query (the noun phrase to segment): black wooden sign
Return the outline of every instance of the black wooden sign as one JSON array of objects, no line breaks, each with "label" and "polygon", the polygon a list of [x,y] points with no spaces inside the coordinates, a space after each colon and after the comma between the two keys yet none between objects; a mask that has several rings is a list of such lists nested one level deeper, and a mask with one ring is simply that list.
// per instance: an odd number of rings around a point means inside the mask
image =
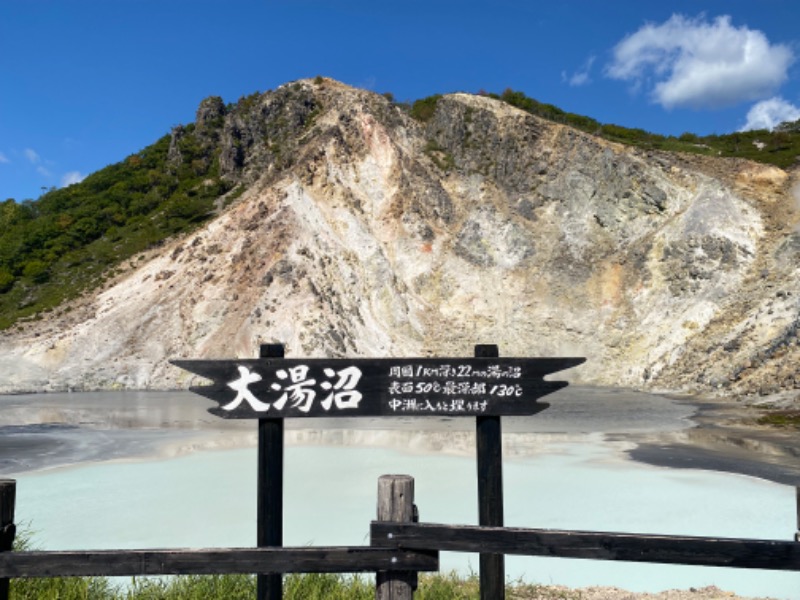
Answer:
[{"label": "black wooden sign", "polygon": [[217,402],[219,406],[208,411],[223,418],[342,417],[362,416],[423,416],[427,415],[474,416],[533,415],[549,406],[536,400],[568,385],[562,381],[544,381],[546,375],[582,364],[585,358],[482,358],[280,359],[203,360],[173,360],[172,364],[213,381],[211,385],[190,388],[194,392]]}]

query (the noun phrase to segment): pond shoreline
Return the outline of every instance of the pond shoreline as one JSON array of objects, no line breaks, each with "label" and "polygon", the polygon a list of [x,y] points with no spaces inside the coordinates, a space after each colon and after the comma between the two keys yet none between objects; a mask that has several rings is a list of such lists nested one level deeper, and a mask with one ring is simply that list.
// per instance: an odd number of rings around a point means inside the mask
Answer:
[{"label": "pond shoreline", "polygon": [[[252,532],[256,433],[255,422],[220,419],[206,413],[208,402],[189,393],[142,393],[0,396],[0,474],[4,459],[22,457],[10,446],[28,444],[32,470],[5,464],[5,473],[19,476],[19,517],[31,519],[47,536],[48,549],[74,549],[77,540],[86,547],[183,547],[248,545]],[[794,533],[794,491],[763,480],[654,468],[632,459],[630,452],[643,445],[683,439],[699,428],[700,404],[628,391],[572,387],[547,398],[552,407],[534,417],[503,419],[506,522],[509,526],[778,539]],[[410,472],[418,483],[419,507],[429,522],[473,523],[475,419],[429,418],[417,419],[295,419],[286,421],[287,506],[287,545],[361,543],[365,520],[374,512],[374,481],[385,472]],[[526,559],[516,565],[510,556],[506,571],[512,578],[528,574],[577,589],[609,584],[636,589],[701,588],[712,583],[745,596],[770,595],[788,600],[797,582],[792,573],[754,588],[749,574],[662,570],[659,565],[583,564],[577,572],[568,561]],[[315,493],[321,474],[336,481],[337,496],[328,498],[325,511],[337,507],[337,527],[332,529]],[[208,519],[208,506],[226,508],[201,532],[185,523]],[[654,594],[590,596],[587,589],[574,598],[660,598]],[[51,507],[56,505],[76,511],[68,518]],[[87,518],[83,511],[89,509],[92,527],[79,527]],[[208,479],[225,483],[207,489]],[[659,597],[701,599],[698,595]],[[202,503],[194,490],[204,489]],[[450,558],[459,569],[470,569]]]},{"label": "pond shoreline", "polygon": [[[38,419],[0,416],[0,432],[14,435],[14,441],[0,435],[0,475],[104,460],[170,458],[202,450],[220,450],[256,446],[258,434],[248,421],[219,419],[204,412],[207,401],[184,391],[140,391],[106,392],[85,392],[0,395],[0,408],[7,416],[9,403],[17,405],[18,416],[25,413],[28,398],[38,406]],[[656,395],[684,408],[680,424],[653,430],[639,428],[635,420],[627,424],[623,417],[615,427],[601,422],[597,430],[609,441],[631,444],[625,452],[629,459],[653,466],[720,471],[756,477],[790,486],[800,486],[800,435],[794,430],[756,424],[765,404],[782,407],[787,401],[738,402],[721,398],[677,396],[666,394]],[[320,444],[363,444],[369,446],[404,448],[408,450],[470,455],[475,445],[471,437],[474,427],[469,419],[387,419],[287,419],[287,445]],[[521,443],[533,454],[540,443],[594,434],[589,429],[557,431],[560,427],[541,426],[558,411],[560,392],[547,398],[553,406],[531,420],[504,420],[503,437],[516,436],[513,451],[505,455],[512,460]],[[149,411],[130,411],[115,405],[106,421],[97,421],[97,413],[104,409],[101,398],[108,393],[137,400],[151,398]],[[641,394],[632,390],[570,386],[570,394]],[[68,402],[71,397],[97,397],[95,412],[70,411]],[[42,460],[14,465],[9,457],[30,452],[38,446]],[[168,405],[178,400],[182,411],[193,404],[189,417],[174,418]],[[74,461],[69,460],[69,449],[80,447],[83,454]],[[628,415],[639,408],[629,402],[620,410]],[[398,430],[417,429],[417,435],[399,435]],[[578,420],[587,418],[586,409],[577,413]],[[532,438],[526,441],[517,435],[530,433]],[[40,407],[52,403],[53,407],[47,410]]]},{"label": "pond shoreline", "polygon": [[757,477],[786,485],[800,487],[800,434],[794,429],[760,425],[756,422],[763,413],[758,404],[711,398],[672,398],[677,402],[694,407],[696,412],[689,418],[694,426],[678,432],[665,432],[651,438],[636,441],[637,447],[627,452],[631,459],[651,465],[680,469],[686,468],[728,472]]}]

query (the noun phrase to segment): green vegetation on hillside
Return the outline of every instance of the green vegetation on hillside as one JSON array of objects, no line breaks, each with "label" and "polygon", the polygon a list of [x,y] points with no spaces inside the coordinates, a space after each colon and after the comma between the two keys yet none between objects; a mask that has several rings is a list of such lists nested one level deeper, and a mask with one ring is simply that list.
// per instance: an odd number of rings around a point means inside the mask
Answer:
[{"label": "green vegetation on hillside", "polygon": [[176,129],[174,136],[165,136],[152,145],[120,162],[88,176],[83,182],[45,193],[37,200],[17,203],[12,198],[0,203],[0,329],[6,328],[19,319],[53,308],[84,290],[95,287],[112,274],[109,268],[143,250],[159,245],[166,237],[195,227],[213,213],[215,200],[230,189],[230,184],[219,177],[218,148],[205,138],[194,134],[194,125]]},{"label": "green vegetation on hillside", "polygon": [[[52,189],[36,200],[0,202],[0,331],[26,318],[34,318],[103,283],[119,267],[139,252],[162,244],[166,238],[195,228],[214,214],[221,195],[229,202],[245,190],[242,185],[232,190],[237,180],[220,174],[220,156],[227,156],[228,170],[241,168],[249,148],[260,140],[267,146],[263,156],[280,168],[292,164],[292,148],[299,132],[310,129],[321,109],[313,95],[297,83],[275,92],[282,95],[267,121],[257,108],[262,95],[257,92],[225,107],[217,96],[202,101],[197,124],[177,128],[147,148],[93,174],[80,183],[61,189]],[[766,130],[700,137],[688,132],[676,138],[599,122],[529,98],[524,93],[508,89],[500,95],[480,92],[531,113],[611,140],[646,148],[744,158],[785,167],[795,164],[800,154],[800,121],[783,124],[771,132]],[[415,119],[424,123],[433,118],[442,95],[436,95],[402,106]],[[444,172],[454,168],[453,157],[431,142],[425,150]],[[229,125],[227,155],[223,153],[221,140],[226,121]],[[231,122],[232,110],[238,117]]]},{"label": "green vegetation on hillside", "polygon": [[433,116],[438,102],[442,96],[437,94],[432,96],[415,101],[410,108],[410,116],[418,121],[425,122],[429,121]]},{"label": "green vegetation on hillside", "polygon": [[10,198],[0,204],[0,331],[27,318],[35,318],[85,291],[96,288],[140,252],[161,245],[168,237],[191,231],[245,191],[241,178],[247,162],[254,159],[256,169],[271,164],[279,168],[290,166],[300,133],[311,129],[322,107],[311,92],[296,82],[273,92],[266,107],[262,93],[241,97],[237,103],[225,105],[221,98],[212,96],[200,102],[196,123],[179,127],[147,148],[93,174],[80,183],[61,189],[52,189],[37,199],[18,202]]},{"label": "green vegetation on hillside", "polygon": [[[720,135],[699,136],[692,133],[685,133],[677,137],[650,133],[644,130],[611,124],[603,124],[589,117],[567,112],[551,104],[542,103],[519,92],[508,88],[501,94],[482,92],[480,94],[505,102],[529,113],[551,121],[566,125],[609,140],[638,147],[668,151],[685,152],[714,156],[742,158],[787,168],[797,163],[800,158],[800,120],[783,123],[773,130],[757,130]],[[421,122],[429,121],[434,113],[441,94],[415,101],[410,108],[410,115]]]},{"label": "green vegetation on hillside", "polygon": [[720,135],[698,136],[692,133],[684,133],[678,137],[653,134],[641,129],[624,127],[612,124],[601,124],[592,118],[566,112],[552,105],[540,103],[520,92],[508,89],[500,95],[492,94],[488,95],[538,116],[574,127],[609,140],[639,147],[670,151],[688,152],[716,156],[741,158],[786,168],[795,164],[800,156],[800,120],[783,123],[773,130],[757,130]]}]

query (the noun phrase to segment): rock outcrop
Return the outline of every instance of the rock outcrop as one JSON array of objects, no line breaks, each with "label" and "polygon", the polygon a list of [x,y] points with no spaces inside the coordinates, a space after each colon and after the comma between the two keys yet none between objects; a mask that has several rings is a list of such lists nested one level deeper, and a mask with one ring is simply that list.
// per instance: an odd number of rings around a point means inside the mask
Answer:
[{"label": "rock outcrop", "polygon": [[538,118],[490,98],[461,94],[441,97],[431,119],[421,124],[380,96],[329,80],[296,82],[226,107],[216,98],[202,103],[195,129],[208,132],[208,144],[218,144],[220,172],[237,184],[240,196],[204,228],[139,257],[112,284],[55,315],[7,331],[0,343],[0,391],[111,388],[167,388],[188,386],[187,375],[166,362],[173,357],[254,357],[261,342],[283,342],[290,356],[470,356],[474,343],[498,343],[503,355],[573,355],[589,357],[586,364],[566,374],[574,382],[678,391],[765,394],[798,390],[800,290],[800,173],[744,161],[645,151],[615,144]]}]

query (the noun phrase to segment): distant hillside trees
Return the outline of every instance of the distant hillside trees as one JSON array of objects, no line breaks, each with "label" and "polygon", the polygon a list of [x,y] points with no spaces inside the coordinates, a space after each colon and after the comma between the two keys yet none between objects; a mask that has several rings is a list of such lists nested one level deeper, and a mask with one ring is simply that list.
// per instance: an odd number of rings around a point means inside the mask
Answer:
[{"label": "distant hillside trees", "polygon": [[[152,145],[120,162],[107,167],[66,188],[49,190],[36,201],[29,200],[19,203],[10,198],[0,204],[0,329],[7,327],[20,318],[54,307],[83,290],[99,283],[112,266],[132,255],[159,243],[168,236],[190,229],[213,213],[215,200],[231,188],[231,183],[220,178],[218,162],[219,148],[210,142],[208,133],[201,139],[193,133],[194,125],[183,128],[178,141],[166,135]],[[169,161],[167,157],[171,142],[178,145],[180,162]],[[221,121],[205,123],[206,128],[223,126]]]},{"label": "distant hillside trees", "polygon": [[[198,107],[197,123],[178,127],[148,147],[65,188],[49,190],[36,200],[0,202],[0,329],[53,308],[116,273],[113,268],[142,250],[159,245],[170,236],[191,230],[214,214],[220,198],[230,202],[246,189],[237,172],[249,148],[259,148],[262,163],[254,165],[257,171],[269,162],[280,169],[291,164],[297,141],[314,123],[322,108],[313,93],[297,83],[276,90],[267,111],[264,95],[257,93],[242,98],[235,104],[225,105],[219,97],[206,98]],[[774,131],[752,131],[721,135],[700,136],[687,132],[675,138],[597,121],[536,100],[509,88],[501,94],[479,92],[535,115],[619,142],[639,147],[745,158],[785,168],[795,164],[800,154],[800,120],[780,124]],[[394,104],[422,123],[431,121],[443,96],[437,94],[408,104]],[[452,158],[431,143],[425,150],[444,172],[453,168]],[[317,78],[318,87],[326,80]]]},{"label": "distant hillside trees", "polygon": [[[787,168],[797,163],[800,158],[800,120],[782,123],[772,131],[759,130],[719,135],[699,136],[688,131],[677,137],[651,133],[639,128],[629,128],[614,124],[603,124],[590,117],[567,112],[551,104],[542,103],[508,87],[501,95],[481,90],[478,94],[500,100],[536,116],[558,123],[570,126],[615,142],[645,148],[729,157],[737,157]],[[408,114],[419,121],[425,122],[431,119],[441,96],[436,95],[414,101]]]}]

